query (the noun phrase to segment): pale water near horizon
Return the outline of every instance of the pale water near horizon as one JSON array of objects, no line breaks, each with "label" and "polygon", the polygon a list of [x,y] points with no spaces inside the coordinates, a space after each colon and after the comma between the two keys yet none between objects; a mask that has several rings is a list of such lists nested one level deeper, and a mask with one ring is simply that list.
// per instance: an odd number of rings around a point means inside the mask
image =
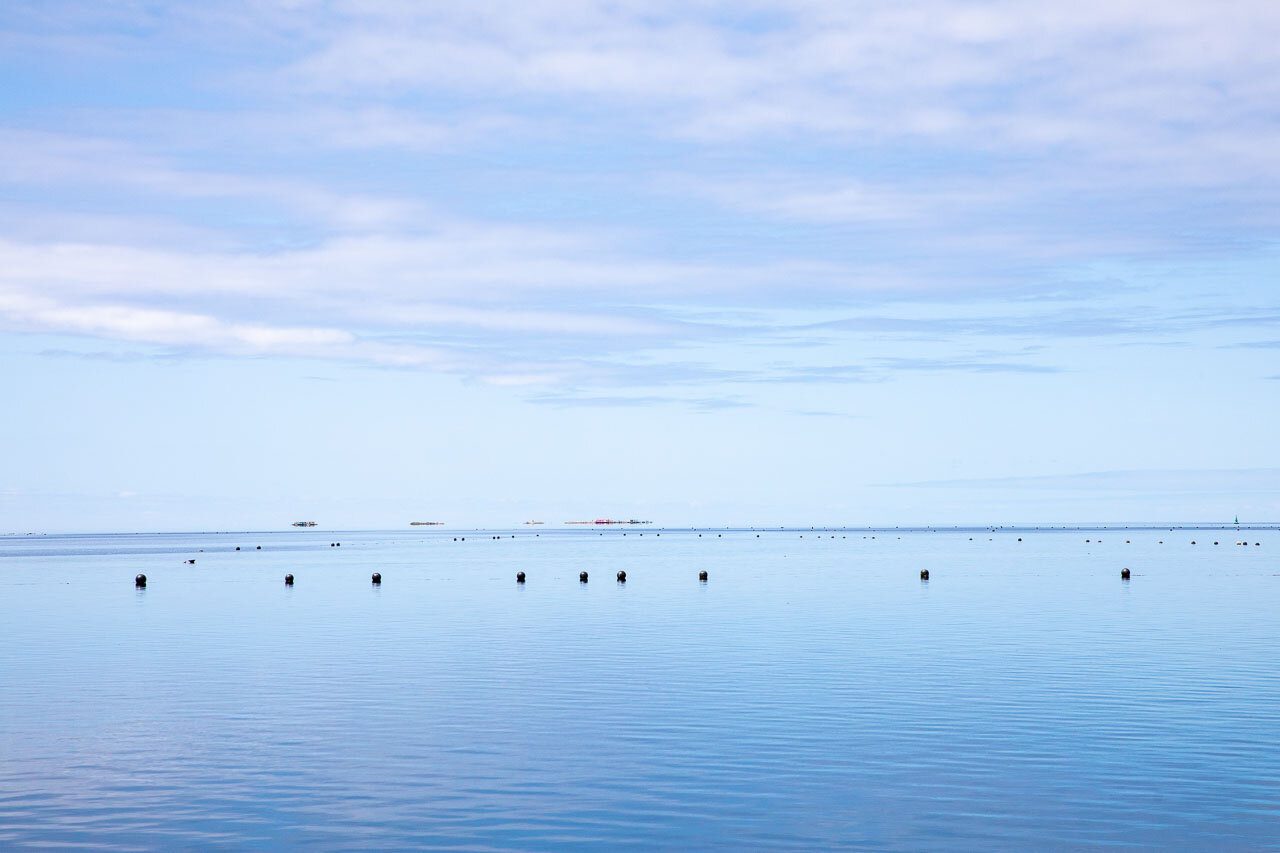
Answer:
[{"label": "pale water near horizon", "polygon": [[0,537],[0,846],[106,849],[243,848],[538,850],[635,848],[1010,850],[1115,847],[1239,850],[1280,847],[1280,539],[1274,530],[1213,530],[674,531],[636,530],[399,531]]}]

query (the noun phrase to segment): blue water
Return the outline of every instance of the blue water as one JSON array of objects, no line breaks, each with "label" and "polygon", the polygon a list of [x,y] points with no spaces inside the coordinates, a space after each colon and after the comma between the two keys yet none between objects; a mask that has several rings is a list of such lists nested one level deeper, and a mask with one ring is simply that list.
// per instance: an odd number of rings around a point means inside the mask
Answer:
[{"label": "blue water", "polygon": [[1280,537],[1268,530],[876,531],[658,531],[638,531],[442,532],[204,534],[0,537],[0,848],[439,848],[473,850],[663,848],[1019,850],[1118,847],[1232,850],[1280,847]]}]

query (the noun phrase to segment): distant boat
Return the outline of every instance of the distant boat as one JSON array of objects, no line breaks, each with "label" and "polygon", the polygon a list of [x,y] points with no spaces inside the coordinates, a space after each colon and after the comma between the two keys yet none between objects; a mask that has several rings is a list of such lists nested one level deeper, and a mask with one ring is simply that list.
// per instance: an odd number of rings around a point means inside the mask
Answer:
[{"label": "distant boat", "polygon": [[318,524],[314,521],[299,521],[294,523],[293,521],[292,526],[297,527],[314,527]]},{"label": "distant boat", "polygon": [[443,525],[443,522],[428,522],[414,521],[416,522],[411,522],[411,526],[439,526]]},{"label": "distant boat", "polygon": [[545,522],[535,520],[531,520],[523,523],[526,525],[541,525]]}]

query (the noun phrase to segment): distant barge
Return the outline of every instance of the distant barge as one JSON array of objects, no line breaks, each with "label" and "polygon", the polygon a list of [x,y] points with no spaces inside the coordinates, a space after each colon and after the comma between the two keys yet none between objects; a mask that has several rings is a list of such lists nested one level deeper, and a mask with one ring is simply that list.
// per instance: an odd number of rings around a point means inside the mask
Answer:
[{"label": "distant barge", "polygon": [[292,526],[297,527],[313,527],[317,526],[317,522],[313,521],[300,521],[296,522],[292,522]]},{"label": "distant barge", "polygon": [[410,522],[411,526],[441,526],[445,523],[441,522],[426,522],[416,521],[414,522]]}]

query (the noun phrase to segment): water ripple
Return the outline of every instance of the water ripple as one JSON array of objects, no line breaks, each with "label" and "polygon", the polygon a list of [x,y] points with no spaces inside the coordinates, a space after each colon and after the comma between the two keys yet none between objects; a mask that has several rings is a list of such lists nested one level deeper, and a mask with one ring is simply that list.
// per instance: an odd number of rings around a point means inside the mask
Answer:
[{"label": "water ripple", "polygon": [[[1274,665],[1280,585],[1264,531],[1252,534],[1265,547],[1211,550],[1174,542],[1171,531],[1132,531],[1087,543],[1079,532],[931,532],[851,533],[745,532],[529,536],[357,533],[300,533],[0,538],[0,846],[144,850],[179,847],[493,850],[637,848],[1022,850],[1103,847],[1246,849],[1275,847],[1280,806],[1280,671]],[[133,590],[135,573],[148,574],[148,589]]]}]

